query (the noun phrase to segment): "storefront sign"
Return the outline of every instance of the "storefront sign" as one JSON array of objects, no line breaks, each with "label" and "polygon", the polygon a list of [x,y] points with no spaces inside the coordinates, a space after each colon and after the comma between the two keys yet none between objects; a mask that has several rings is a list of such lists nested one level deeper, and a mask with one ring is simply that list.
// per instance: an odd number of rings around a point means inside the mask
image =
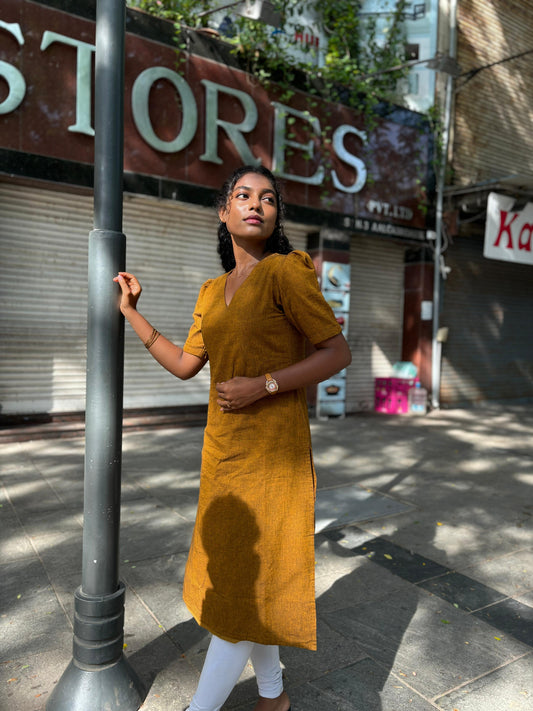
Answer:
[{"label": "storefront sign", "polygon": [[494,193],[490,193],[488,197],[484,247],[484,256],[488,258],[533,265],[532,239],[533,235],[533,203],[527,203],[521,211],[511,211],[515,204],[515,198]]},{"label": "storefront sign", "polygon": [[[365,130],[364,117],[344,105],[325,102],[298,91],[287,101],[275,87],[269,92],[249,74],[195,54],[177,52],[175,48],[128,32],[126,36],[124,169],[128,172],[218,189],[232,169],[244,163],[266,165],[285,181],[287,202],[297,205],[334,212],[383,225],[382,234],[395,234],[394,227],[421,234],[426,225],[421,192],[429,161],[429,137],[417,128],[382,119],[370,133]],[[94,22],[25,0],[3,0],[0,12],[0,108],[0,148],[83,163],[93,163],[94,135],[92,115],[94,76]]]}]

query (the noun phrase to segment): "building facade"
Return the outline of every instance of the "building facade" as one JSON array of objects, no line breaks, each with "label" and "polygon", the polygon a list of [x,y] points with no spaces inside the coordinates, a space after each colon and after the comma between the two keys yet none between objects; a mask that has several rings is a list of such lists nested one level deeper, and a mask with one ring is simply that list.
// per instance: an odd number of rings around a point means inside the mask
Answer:
[{"label": "building facade", "polygon": [[[533,47],[530,28],[533,22],[533,6],[526,0],[503,3],[492,0],[460,0],[457,4],[457,59],[462,72],[453,82],[453,111],[444,202],[444,261],[449,270],[443,283],[441,324],[448,329],[448,339],[442,346],[441,402],[444,406],[491,400],[513,400],[533,397],[533,334],[528,321],[533,305],[532,221],[524,209],[533,199],[533,137],[530,128],[533,111]],[[490,205],[497,205],[496,195],[506,199],[504,208],[491,215]],[[443,16],[443,27],[449,19]]]},{"label": "building facade", "polygon": [[[286,231],[294,247],[312,253],[323,285],[335,264],[342,265],[344,302],[332,301],[355,356],[342,384],[346,413],[374,408],[374,378],[391,374],[392,363],[407,358],[416,362],[423,382],[428,386],[428,331],[432,325],[421,311],[430,272],[417,256],[427,247],[425,197],[432,186],[432,138],[424,116],[395,106],[383,106],[376,123],[368,129],[364,116],[341,104],[329,104],[297,91],[288,101],[273,86],[268,90],[238,66],[223,43],[187,30],[185,51],[176,50],[173,25],[138,12],[127,10],[125,80],[124,232],[127,237],[127,266],[144,284],[142,312],[169,337],[182,344],[187,334],[197,293],[203,281],[222,272],[216,250],[217,217],[212,206],[214,194],[234,167],[261,163],[274,170],[284,182],[287,206]],[[87,237],[92,228],[94,33],[94,2],[78,3],[68,0],[4,0],[0,14],[0,209],[1,266],[0,417],[5,421],[47,413],[83,412],[85,404]],[[124,408],[184,408],[207,403],[208,372],[181,384],[152,361],[134,335],[126,330]]]}]

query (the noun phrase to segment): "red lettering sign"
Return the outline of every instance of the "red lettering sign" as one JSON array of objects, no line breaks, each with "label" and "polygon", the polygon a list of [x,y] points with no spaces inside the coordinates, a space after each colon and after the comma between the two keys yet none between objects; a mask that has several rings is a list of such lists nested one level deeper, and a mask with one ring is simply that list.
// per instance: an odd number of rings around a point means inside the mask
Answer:
[{"label": "red lettering sign", "polygon": [[[529,223],[525,223],[520,232],[518,240],[518,249],[527,251],[531,252],[531,244],[533,229],[533,224]],[[523,242],[523,236],[527,235],[527,237]]]},{"label": "red lettering sign", "polygon": [[533,203],[528,203],[519,211],[512,211],[516,201],[512,196],[490,193],[487,202],[487,217],[485,229],[484,256],[488,258],[533,265],[533,252],[532,248],[533,232]]},{"label": "red lettering sign", "polygon": [[500,246],[500,240],[504,233],[506,232],[508,239],[507,249],[513,249],[513,245],[511,228],[513,223],[518,217],[518,213],[515,213],[508,224],[505,224],[505,222],[509,213],[502,210],[500,213],[500,226],[499,230],[494,246],[496,247]]}]

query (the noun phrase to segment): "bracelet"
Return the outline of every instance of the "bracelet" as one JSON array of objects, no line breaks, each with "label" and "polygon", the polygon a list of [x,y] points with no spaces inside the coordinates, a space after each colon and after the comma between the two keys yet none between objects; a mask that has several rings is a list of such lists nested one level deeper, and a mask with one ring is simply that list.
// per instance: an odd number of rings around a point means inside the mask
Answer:
[{"label": "bracelet", "polygon": [[152,348],[151,347],[155,342],[161,334],[160,334],[154,327],[150,336],[144,344],[144,346],[148,349]]}]

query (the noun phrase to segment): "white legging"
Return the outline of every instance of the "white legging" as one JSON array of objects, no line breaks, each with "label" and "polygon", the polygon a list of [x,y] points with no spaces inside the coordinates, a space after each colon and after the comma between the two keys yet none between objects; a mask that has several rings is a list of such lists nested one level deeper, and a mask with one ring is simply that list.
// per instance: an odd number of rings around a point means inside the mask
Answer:
[{"label": "white legging", "polygon": [[260,697],[276,698],[283,692],[282,675],[278,646],[264,645],[247,641],[232,643],[223,640],[213,635],[209,646],[197,689],[189,707],[189,711],[219,711],[237,682],[248,660],[251,659],[255,673]]}]

